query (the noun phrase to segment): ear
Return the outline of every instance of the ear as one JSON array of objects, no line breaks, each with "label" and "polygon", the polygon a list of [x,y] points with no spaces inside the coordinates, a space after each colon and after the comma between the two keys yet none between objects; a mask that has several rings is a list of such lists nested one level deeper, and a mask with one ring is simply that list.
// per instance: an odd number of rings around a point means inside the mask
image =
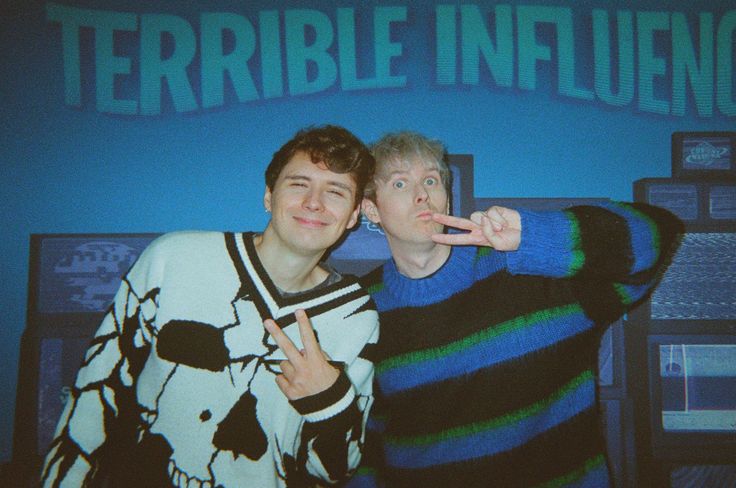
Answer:
[{"label": "ear", "polygon": [[348,224],[346,228],[348,229],[352,229],[358,222],[360,218],[360,215],[361,211],[360,206],[356,206],[349,220]]},{"label": "ear", "polygon": [[361,206],[362,213],[372,222],[375,224],[380,224],[380,218],[376,204],[368,198],[364,198],[362,201]]},{"label": "ear", "polygon": [[266,187],[263,199],[264,206],[266,210],[266,212],[271,212],[271,190],[267,187]]}]

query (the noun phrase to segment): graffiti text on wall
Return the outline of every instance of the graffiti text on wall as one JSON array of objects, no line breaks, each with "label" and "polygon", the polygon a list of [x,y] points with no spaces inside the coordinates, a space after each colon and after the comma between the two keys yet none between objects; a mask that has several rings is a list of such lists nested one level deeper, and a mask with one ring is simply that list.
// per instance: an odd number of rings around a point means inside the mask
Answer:
[{"label": "graffiti text on wall", "polygon": [[672,11],[591,10],[583,12],[567,7],[498,4],[491,6],[438,4],[422,29],[407,20],[410,14],[408,6],[379,6],[356,12],[355,8],[340,8],[327,12],[315,9],[260,10],[254,13],[201,12],[196,20],[168,13],[136,13],[77,8],[48,2],[46,9],[48,23],[59,25],[66,105],[82,106],[87,99],[99,112],[132,115],[157,115],[167,111],[190,112],[235,103],[252,103],[269,99],[340,90],[408,89],[413,75],[401,38],[427,35],[426,58],[417,60],[436,87],[486,85],[491,89],[534,91],[547,81],[561,97],[665,115],[711,117],[718,114],[736,116],[734,77],[734,35],[736,31],[736,9],[719,14],[703,11],[694,14]]}]

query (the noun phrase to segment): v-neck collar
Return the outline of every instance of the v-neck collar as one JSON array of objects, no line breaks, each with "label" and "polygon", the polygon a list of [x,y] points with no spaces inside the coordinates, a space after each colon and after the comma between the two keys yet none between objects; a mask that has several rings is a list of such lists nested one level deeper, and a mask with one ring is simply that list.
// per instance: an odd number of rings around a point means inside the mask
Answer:
[{"label": "v-neck collar", "polygon": [[236,298],[250,300],[254,303],[262,318],[273,318],[282,326],[295,321],[293,314],[296,309],[304,309],[309,317],[315,316],[340,304],[355,299],[355,293],[363,293],[357,284],[356,278],[349,275],[343,275],[342,279],[329,285],[306,291],[294,296],[282,296],[278,289],[266,271],[256,251],[252,231],[242,233],[225,233],[225,239],[227,248],[239,276],[241,285]]}]

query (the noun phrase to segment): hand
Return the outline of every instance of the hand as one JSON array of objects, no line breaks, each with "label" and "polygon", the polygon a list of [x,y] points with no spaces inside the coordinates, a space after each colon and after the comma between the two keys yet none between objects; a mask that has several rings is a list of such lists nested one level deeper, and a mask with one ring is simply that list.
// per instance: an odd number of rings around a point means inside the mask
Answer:
[{"label": "hand", "polygon": [[311,323],[303,309],[295,312],[304,349],[300,351],[272,319],[264,320],[264,326],[273,338],[280,349],[288,358],[280,363],[282,374],[276,376],[276,382],[281,390],[289,400],[295,400],[319,393],[333,385],[339,376],[339,370],[329,364],[328,357],[322,350],[315,337]]},{"label": "hand", "polygon": [[473,213],[469,219],[461,218],[437,213],[433,214],[433,220],[446,226],[470,231],[466,233],[454,234],[434,234],[432,238],[434,242],[449,245],[471,245],[492,247],[501,251],[513,251],[519,248],[521,237],[521,221],[519,213],[515,210],[503,207],[493,206],[484,212],[478,211]]}]

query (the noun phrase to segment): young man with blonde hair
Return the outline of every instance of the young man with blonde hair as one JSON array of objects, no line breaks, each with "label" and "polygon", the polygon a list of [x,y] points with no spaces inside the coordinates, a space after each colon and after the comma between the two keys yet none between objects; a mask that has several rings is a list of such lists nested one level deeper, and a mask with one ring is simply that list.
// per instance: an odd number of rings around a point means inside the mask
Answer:
[{"label": "young man with blonde hair", "polygon": [[[575,206],[559,212],[534,212],[497,207],[473,213],[469,218],[448,217],[450,180],[443,144],[413,132],[387,134],[371,148],[377,163],[374,180],[367,188],[362,210],[369,220],[383,227],[393,258],[362,280],[380,311],[381,332],[376,363],[376,401],[363,464],[350,486],[530,487],[535,486],[606,487],[610,482],[596,399],[597,352],[603,330],[651,291],[683,226],[667,211],[642,204],[612,203],[599,206]],[[447,227],[458,229],[460,233],[445,233]]]}]

